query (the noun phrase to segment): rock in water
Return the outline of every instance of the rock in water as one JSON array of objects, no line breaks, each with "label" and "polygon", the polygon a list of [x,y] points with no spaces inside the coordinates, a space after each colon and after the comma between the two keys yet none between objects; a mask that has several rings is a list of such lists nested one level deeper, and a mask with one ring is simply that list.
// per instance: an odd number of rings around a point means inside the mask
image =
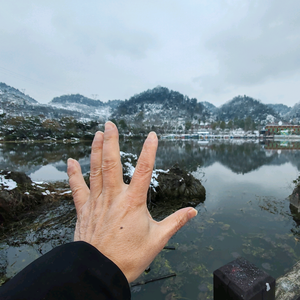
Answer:
[{"label": "rock in water", "polygon": [[[157,217],[163,217],[169,214],[178,209],[189,206],[193,206],[194,207],[200,203],[205,201],[205,197],[206,193],[205,189],[199,180],[197,179],[191,174],[179,168],[179,166],[175,165],[168,171],[162,171],[156,170],[157,175],[157,186],[151,188],[148,197],[148,204],[150,210],[155,218],[156,212],[159,212]],[[163,216],[163,210],[165,210],[165,214]]]},{"label": "rock in water", "polygon": [[22,215],[28,212],[32,213],[34,209],[43,203],[52,202],[65,199],[71,200],[72,198],[68,185],[58,182],[54,184],[32,182],[30,178],[25,173],[10,171],[0,171],[0,226],[5,225],[12,221],[19,221]]},{"label": "rock in water", "polygon": [[294,207],[298,209],[298,212],[300,212],[300,184],[298,184],[294,189],[292,195],[289,196],[290,200],[290,202]]},{"label": "rock in water", "polygon": [[300,294],[300,262],[299,262],[294,265],[290,271],[276,280],[276,292],[275,296],[276,300],[291,300],[298,299],[298,298]]},{"label": "rock in water", "polygon": [[26,207],[31,207],[36,204],[36,198],[31,196],[28,191],[32,191],[32,182],[30,178],[24,173],[9,171],[0,170],[0,222],[1,224],[10,219],[14,219],[19,212],[26,209]]},{"label": "rock in water", "polygon": [[173,203],[176,202],[182,203],[182,206],[192,205],[196,205],[199,203],[204,201],[206,192],[205,189],[199,180],[197,179],[191,174],[181,169],[176,165],[167,172],[161,172],[157,171],[159,174],[157,178],[158,186],[156,189],[156,195],[151,200],[156,203],[161,202],[169,201]]}]

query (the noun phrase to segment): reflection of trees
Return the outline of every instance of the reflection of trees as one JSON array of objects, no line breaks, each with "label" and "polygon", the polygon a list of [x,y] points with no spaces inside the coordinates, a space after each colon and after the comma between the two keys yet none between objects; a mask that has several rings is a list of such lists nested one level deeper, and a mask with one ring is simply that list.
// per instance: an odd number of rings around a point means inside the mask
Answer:
[{"label": "reflection of trees", "polygon": [[[198,167],[206,167],[218,162],[230,169],[235,173],[245,173],[250,172],[264,165],[279,165],[290,162],[300,170],[300,151],[284,150],[280,151],[274,150],[265,150],[261,144],[247,142],[239,144],[228,141],[216,141],[207,145],[199,144],[197,140],[179,141],[168,141],[160,140],[156,160],[156,168],[167,169],[176,164],[190,172],[196,171]],[[52,164],[59,170],[63,170],[68,157],[75,158],[83,163],[83,171],[87,172],[89,168],[89,159],[91,142],[81,142],[76,144],[50,143],[34,143],[30,144],[26,143],[4,143],[0,149],[0,168],[2,169],[22,171],[28,173],[32,173],[43,165]],[[121,139],[120,144],[120,149],[125,152],[129,152],[134,154],[139,155],[143,144],[143,140],[130,140],[128,141]]]},{"label": "reflection of trees", "polygon": [[90,152],[90,142],[86,143],[82,143],[75,144],[67,143],[69,144],[55,143],[48,144],[44,143],[34,143],[30,144],[26,143],[6,143],[2,144],[2,159],[0,163],[0,168],[2,169],[22,171],[27,173],[31,173],[37,169],[41,166],[62,161],[66,162],[69,157],[74,158],[78,160],[89,156]]},{"label": "reflection of trees", "polygon": [[219,144],[213,144],[211,148],[216,154],[217,159],[222,165],[226,166],[230,169],[235,173],[242,173],[242,174],[250,172],[260,167],[265,164],[268,164],[272,161],[273,157],[267,157],[265,152],[260,145],[252,143],[235,144],[227,143],[221,143]]},{"label": "reflection of trees", "polygon": [[[179,141],[159,141],[159,144],[156,159],[156,163],[155,167],[165,169],[169,168],[176,164],[178,164],[180,168],[183,168],[189,171],[196,171],[198,166],[203,166],[206,162],[211,160],[211,154],[209,149],[200,149],[199,144],[195,141],[192,140],[187,142]],[[130,152],[139,155],[142,148],[142,141],[129,141],[121,144],[121,150],[125,152]]]},{"label": "reflection of trees", "polygon": [[[156,168],[168,168],[177,163],[181,168],[185,168],[189,171],[196,171],[198,167],[206,167],[216,162],[219,162],[230,169],[235,173],[246,173],[254,170],[265,164],[271,164],[275,157],[278,155],[277,152],[268,157],[265,151],[259,144],[247,143],[238,144],[227,142],[216,142],[208,144],[208,146],[203,146],[196,140],[191,140],[189,141],[159,141],[156,163]],[[136,141],[123,144],[123,151],[133,152],[133,153],[138,154],[141,148],[141,143]],[[280,164],[279,160],[277,163]]]}]

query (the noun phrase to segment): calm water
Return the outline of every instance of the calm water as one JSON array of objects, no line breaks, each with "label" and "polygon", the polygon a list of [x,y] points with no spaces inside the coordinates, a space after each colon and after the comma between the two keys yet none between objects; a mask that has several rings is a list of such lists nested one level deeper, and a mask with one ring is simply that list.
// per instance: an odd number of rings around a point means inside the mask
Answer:
[{"label": "calm water", "polygon": [[[185,168],[202,181],[207,193],[206,201],[197,207],[199,214],[172,238],[168,245],[175,246],[176,250],[163,250],[150,266],[150,272],[143,274],[136,282],[153,279],[176,272],[177,277],[132,287],[132,299],[208,299],[212,299],[212,272],[241,255],[264,270],[275,278],[284,274],[300,257],[300,215],[290,204],[287,198],[292,192],[294,186],[292,181],[298,177],[300,168],[300,143],[274,142],[263,144],[256,142],[230,141],[204,144],[191,140],[187,141],[160,141],[155,168],[166,169],[176,163]],[[0,168],[26,172],[34,180],[43,180],[47,181],[67,179],[66,172],[66,161],[69,156],[78,159],[82,166],[83,172],[89,172],[89,163],[90,143],[72,144],[2,144],[0,148]],[[141,149],[141,142],[129,142],[121,141],[121,151],[138,154]]]}]

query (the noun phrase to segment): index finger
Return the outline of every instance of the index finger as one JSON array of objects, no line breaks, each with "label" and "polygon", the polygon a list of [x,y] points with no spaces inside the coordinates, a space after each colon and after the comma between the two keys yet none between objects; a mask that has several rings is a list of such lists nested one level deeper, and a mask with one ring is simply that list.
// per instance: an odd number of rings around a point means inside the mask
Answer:
[{"label": "index finger", "polygon": [[147,191],[148,191],[152,175],[153,167],[155,162],[155,158],[158,145],[158,140],[155,132],[150,132],[145,142],[144,143],[143,148],[141,153],[135,170],[130,184],[128,188],[128,192],[132,194],[134,198],[141,201],[141,204],[146,202],[147,195]]}]

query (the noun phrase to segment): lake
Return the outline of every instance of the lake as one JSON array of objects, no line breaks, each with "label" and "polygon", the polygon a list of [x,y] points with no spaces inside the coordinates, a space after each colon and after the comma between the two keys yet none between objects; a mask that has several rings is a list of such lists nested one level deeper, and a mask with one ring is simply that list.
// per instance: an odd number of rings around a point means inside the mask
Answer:
[{"label": "lake", "polygon": [[[206,190],[206,201],[197,206],[198,215],[192,220],[169,241],[168,246],[174,246],[176,250],[163,250],[150,266],[150,271],[143,274],[135,283],[143,282],[174,273],[176,277],[166,279],[132,287],[132,299],[212,299],[212,275],[213,271],[241,255],[276,278],[284,274],[296,261],[300,260],[300,213],[289,203],[288,196],[292,193],[294,186],[293,181],[299,176],[300,164],[300,142],[268,141],[263,142],[238,140],[216,141],[206,143],[195,140],[165,141],[160,140],[158,149],[155,168],[167,169],[176,164],[192,173],[195,177],[201,180]],[[80,161],[84,174],[89,171],[90,143],[66,144],[59,143],[53,144],[38,143],[26,144],[0,144],[0,168],[24,172],[36,181],[66,180],[66,161],[69,156]],[[120,141],[121,151],[139,154],[142,146],[142,141]],[[19,264],[19,268],[12,268],[13,258],[6,267],[8,271],[14,273],[25,265]]]}]

